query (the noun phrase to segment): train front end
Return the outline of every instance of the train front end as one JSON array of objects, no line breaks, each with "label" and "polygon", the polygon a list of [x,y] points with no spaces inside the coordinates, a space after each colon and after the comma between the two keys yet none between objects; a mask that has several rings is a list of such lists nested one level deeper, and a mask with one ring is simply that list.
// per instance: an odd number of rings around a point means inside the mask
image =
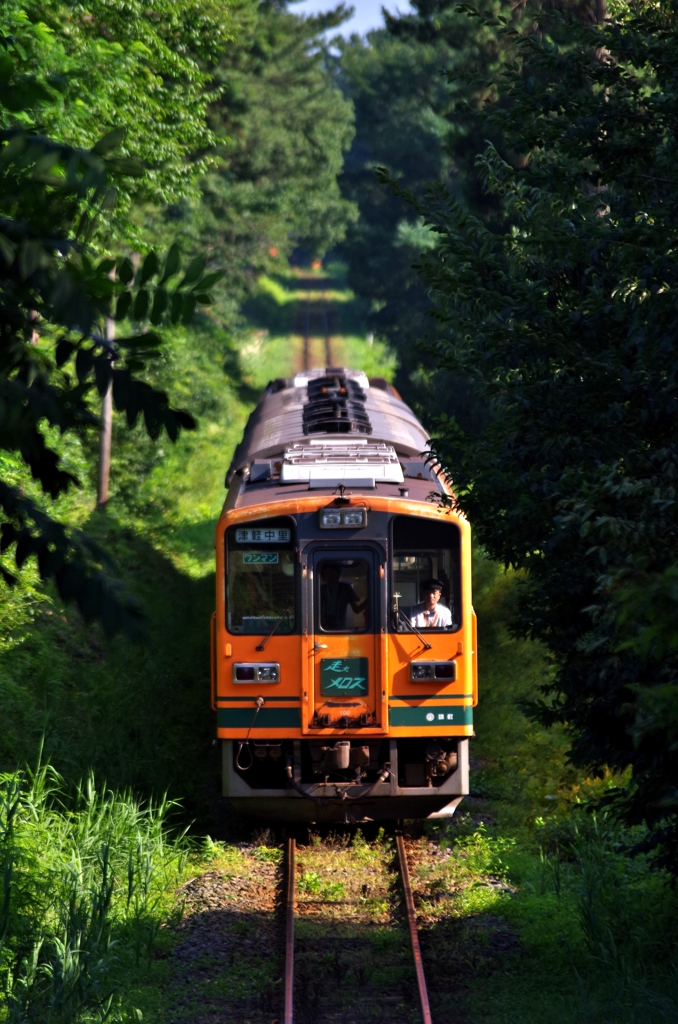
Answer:
[{"label": "train front end", "polygon": [[223,792],[236,811],[272,820],[330,822],[398,819],[450,812],[468,790],[468,746],[477,694],[475,621],[471,597],[471,544],[469,523],[442,501],[447,489],[421,456],[428,442],[423,428],[390,385],[352,371],[329,369],[272,382],[252,416],[229,473],[229,494],[217,527],[217,591],[212,633],[212,693],[223,757]]}]

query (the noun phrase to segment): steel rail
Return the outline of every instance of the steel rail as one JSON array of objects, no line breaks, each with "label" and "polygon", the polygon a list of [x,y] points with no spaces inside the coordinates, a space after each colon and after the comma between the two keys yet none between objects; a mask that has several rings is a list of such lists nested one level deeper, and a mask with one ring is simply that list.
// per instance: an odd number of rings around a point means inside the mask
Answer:
[{"label": "steel rail", "polygon": [[[286,849],[286,865],[287,869],[285,907],[285,968],[284,1013],[283,1018],[284,1024],[294,1024],[294,920],[296,889],[296,840],[288,837]],[[430,1008],[417,927],[416,916],[406,851],[402,833],[396,833],[396,844],[407,913],[409,931],[414,961],[423,1024],[432,1024]]]},{"label": "steel rail", "polygon": [[285,918],[285,981],[284,1004],[284,1024],[293,1024],[294,1011],[293,1006],[294,960],[294,917],[296,886],[296,842],[294,838],[288,838],[286,854],[287,866]]},{"label": "steel rail", "polygon": [[410,936],[419,993],[423,1024],[432,1024],[430,1008],[419,941],[415,910],[405,846],[402,834],[396,833],[396,842],[401,876],[405,898]]},{"label": "steel rail", "polygon": [[327,305],[327,291],[323,291],[322,300],[323,321],[325,338],[325,356],[326,366],[329,367],[334,366],[329,324]]},{"label": "steel rail", "polygon": [[310,365],[310,343],[311,311],[311,293],[309,289],[307,296],[307,303],[304,334],[303,351],[303,370],[308,370],[312,368]]}]

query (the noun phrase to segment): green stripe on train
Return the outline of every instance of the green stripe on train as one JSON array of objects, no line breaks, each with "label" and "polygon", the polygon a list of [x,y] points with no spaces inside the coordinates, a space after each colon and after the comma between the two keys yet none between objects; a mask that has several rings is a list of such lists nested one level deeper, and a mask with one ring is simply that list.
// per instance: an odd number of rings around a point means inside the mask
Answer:
[{"label": "green stripe on train", "polygon": [[394,727],[407,727],[420,726],[433,728],[445,726],[467,726],[473,724],[473,708],[469,706],[435,706],[428,705],[420,707],[389,707],[389,724]]},{"label": "green stripe on train", "polygon": [[256,730],[276,728],[301,728],[301,715],[300,708],[262,707],[255,716],[256,708],[246,707],[244,708],[219,708],[217,714],[218,728],[252,729]]}]

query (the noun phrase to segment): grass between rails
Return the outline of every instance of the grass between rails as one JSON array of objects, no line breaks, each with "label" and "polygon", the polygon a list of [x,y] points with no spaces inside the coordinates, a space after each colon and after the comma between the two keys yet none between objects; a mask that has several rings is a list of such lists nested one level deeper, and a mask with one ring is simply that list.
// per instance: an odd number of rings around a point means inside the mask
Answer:
[{"label": "grass between rails", "polygon": [[[667,878],[628,856],[629,836],[585,813],[558,823],[538,823],[533,835],[481,823],[489,809],[472,804],[455,823],[414,828],[406,838],[434,1024],[453,1019],[464,1024],[576,1024],[657,1024],[676,1019],[675,922],[678,899]],[[382,833],[369,842],[356,831],[314,838],[298,849],[298,913],[295,931],[295,1019],[304,1022],[416,1024],[419,1019],[414,972],[395,869],[393,836]],[[270,1024],[279,1019],[282,1000],[283,924],[276,901],[282,889],[282,850],[271,835],[259,841],[227,845],[211,842],[213,862],[184,888],[185,918],[166,932],[169,945],[134,994],[134,1003],[156,1024],[199,1024],[225,1020],[232,1024]]]},{"label": "grass between rails", "polygon": [[334,364],[364,371],[369,376],[383,376],[390,380],[395,374],[396,360],[385,344],[367,334],[364,324],[366,310],[363,302],[352,294],[345,285],[346,266],[338,262],[323,269],[286,268],[273,277],[262,278],[257,292],[244,306],[252,330],[242,350],[242,361],[248,372],[256,376],[256,366],[286,366],[287,370],[276,375],[289,375],[304,368],[301,360],[303,335],[306,325],[309,300],[313,308],[324,312],[321,317],[316,313],[311,321],[311,362],[314,367],[325,366],[324,332],[326,323],[329,331]]}]

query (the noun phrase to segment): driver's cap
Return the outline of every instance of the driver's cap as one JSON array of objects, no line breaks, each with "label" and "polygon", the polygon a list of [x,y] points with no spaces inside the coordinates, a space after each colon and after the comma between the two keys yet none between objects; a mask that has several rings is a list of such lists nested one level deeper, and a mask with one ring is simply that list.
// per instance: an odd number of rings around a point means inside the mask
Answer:
[{"label": "driver's cap", "polygon": [[441,594],[444,589],[444,585],[439,579],[433,578],[423,582],[419,588],[423,591],[432,591],[437,590],[441,592]]}]

